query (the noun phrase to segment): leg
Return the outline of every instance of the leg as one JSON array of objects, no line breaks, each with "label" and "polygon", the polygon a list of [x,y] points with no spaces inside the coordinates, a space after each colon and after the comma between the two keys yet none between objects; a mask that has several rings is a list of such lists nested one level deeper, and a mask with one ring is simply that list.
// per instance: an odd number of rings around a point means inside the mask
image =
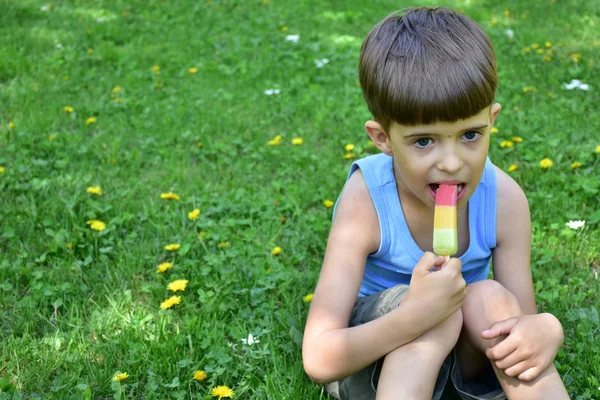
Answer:
[{"label": "leg", "polygon": [[[480,333],[496,322],[523,314],[515,297],[497,281],[487,280],[470,285],[467,290],[467,296],[462,307],[464,322],[463,331],[457,347],[457,356],[464,367],[463,376],[465,381],[475,377],[486,361],[485,351],[505,339],[499,338],[492,340],[481,339]],[[523,382],[514,377],[509,377],[492,363],[496,375],[508,399],[568,399],[568,395],[556,368],[552,365],[532,382]]]},{"label": "leg", "polygon": [[377,400],[398,399],[431,399],[440,368],[445,359],[457,342],[463,322],[462,312],[459,310],[439,325],[426,332],[414,340],[389,353],[385,358],[379,379],[377,390]]}]

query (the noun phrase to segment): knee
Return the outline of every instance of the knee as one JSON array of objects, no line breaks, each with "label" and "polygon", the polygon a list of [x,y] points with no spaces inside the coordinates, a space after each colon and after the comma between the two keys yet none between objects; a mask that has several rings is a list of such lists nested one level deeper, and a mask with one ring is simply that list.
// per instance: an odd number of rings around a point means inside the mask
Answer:
[{"label": "knee", "polygon": [[462,307],[465,326],[474,325],[480,325],[474,321],[479,321],[485,325],[513,317],[521,315],[522,312],[517,299],[512,293],[499,283],[493,280],[486,280],[472,284],[467,287],[467,295]]},{"label": "knee", "polygon": [[412,342],[410,342],[421,348],[418,350],[420,351],[434,355],[439,355],[443,357],[442,359],[453,349],[459,339],[463,324],[463,314],[460,309],[444,321],[423,334]]}]

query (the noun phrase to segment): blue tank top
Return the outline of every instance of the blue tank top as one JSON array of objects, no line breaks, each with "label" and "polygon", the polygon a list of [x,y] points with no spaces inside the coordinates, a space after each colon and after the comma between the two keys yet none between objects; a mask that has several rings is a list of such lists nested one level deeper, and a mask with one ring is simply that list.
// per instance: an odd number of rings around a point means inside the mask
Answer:
[{"label": "blue tank top", "polygon": [[[393,170],[393,158],[381,153],[364,158],[353,163],[348,175],[348,179],[356,169],[360,168],[376,210],[380,227],[381,241],[378,251],[368,256],[358,297],[367,296],[399,284],[409,284],[413,269],[424,253],[413,239],[404,216],[398,193]],[[487,279],[489,273],[492,249],[496,246],[496,178],[494,166],[488,158],[480,182],[468,202],[468,218],[470,241],[467,251],[459,258],[462,262],[462,273],[467,284]]]}]

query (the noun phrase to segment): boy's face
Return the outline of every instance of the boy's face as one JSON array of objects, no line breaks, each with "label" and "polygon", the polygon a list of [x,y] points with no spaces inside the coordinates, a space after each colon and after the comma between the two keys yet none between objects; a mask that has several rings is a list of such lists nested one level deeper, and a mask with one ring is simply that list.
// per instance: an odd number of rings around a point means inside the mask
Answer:
[{"label": "boy's face", "polygon": [[499,104],[494,104],[473,117],[451,123],[441,122],[428,125],[408,126],[392,123],[386,136],[378,122],[368,121],[365,126],[369,134],[378,148],[387,154],[394,157],[396,181],[401,195],[408,200],[413,200],[430,208],[435,207],[435,193],[440,183],[458,184],[458,207],[465,205],[477,186],[484,170],[490,139],[490,131],[501,108]]}]

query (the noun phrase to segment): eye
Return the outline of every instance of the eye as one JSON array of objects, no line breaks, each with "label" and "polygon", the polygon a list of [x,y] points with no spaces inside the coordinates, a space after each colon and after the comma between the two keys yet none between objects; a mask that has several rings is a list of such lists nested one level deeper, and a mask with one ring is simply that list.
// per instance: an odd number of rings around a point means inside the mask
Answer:
[{"label": "eye", "polygon": [[463,138],[467,141],[472,142],[477,140],[481,135],[479,132],[474,131],[470,131],[463,134]]},{"label": "eye", "polygon": [[415,144],[417,148],[422,149],[427,147],[433,142],[431,138],[419,138],[413,143]]}]

